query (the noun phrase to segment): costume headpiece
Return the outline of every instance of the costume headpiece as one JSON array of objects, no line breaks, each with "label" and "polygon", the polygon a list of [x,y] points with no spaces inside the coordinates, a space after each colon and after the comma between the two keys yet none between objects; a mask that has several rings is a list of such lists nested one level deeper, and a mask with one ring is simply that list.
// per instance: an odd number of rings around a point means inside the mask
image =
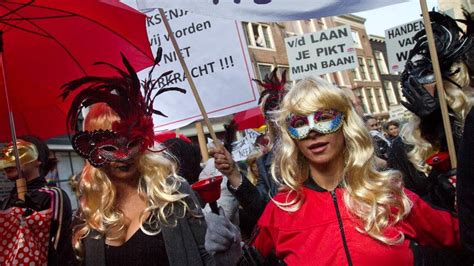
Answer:
[{"label": "costume headpiece", "polygon": [[278,68],[275,68],[271,73],[266,75],[263,81],[254,79],[255,82],[264,88],[260,95],[258,103],[261,104],[264,98],[268,95],[266,99],[263,108],[263,112],[267,118],[270,112],[278,109],[281,101],[285,95],[286,74],[286,70],[283,71],[281,79],[278,78],[277,72]]},{"label": "costume headpiece", "polygon": [[[62,86],[63,92],[61,96],[65,99],[72,92],[78,89],[83,88],[74,98],[67,117],[68,128],[77,132],[72,139],[72,145],[75,151],[82,157],[86,159],[95,167],[99,167],[110,161],[125,161],[153,146],[154,140],[154,129],[152,117],[153,114],[167,117],[161,112],[153,108],[153,103],[157,96],[168,91],[187,92],[183,89],[174,87],[157,87],[158,81],[163,77],[170,75],[172,71],[165,72],[159,78],[152,80],[151,75],[156,65],[160,62],[163,49],[159,48],[154,64],[149,73],[147,80],[143,81],[143,96],[141,92],[140,81],[135,71],[122,53],[122,60],[126,71],[107,63],[99,62],[95,65],[105,65],[114,69],[120,76],[108,77],[88,76],[74,80]],[[97,103],[104,103],[110,106],[121,119],[113,123],[111,130],[80,131],[77,129],[78,119],[82,109]]]},{"label": "costume headpiece", "polygon": [[[38,152],[36,146],[32,143],[19,139],[17,141],[17,146],[19,157],[20,165],[24,165],[28,163],[32,162],[38,159]],[[10,167],[16,167],[15,159],[15,155],[14,150],[13,143],[10,143],[0,151],[0,169],[4,169]]]},{"label": "costume headpiece", "polygon": [[[455,62],[460,61],[464,55],[473,45],[473,39],[467,34],[457,25],[456,21],[447,15],[432,11],[428,13],[432,22],[432,27],[442,75],[444,79],[451,81],[449,77],[460,70],[453,70],[452,67]],[[402,85],[411,76],[415,78],[420,84],[427,84],[435,82],[433,68],[428,46],[426,31],[423,29],[414,36],[416,43],[413,49],[410,51],[406,65],[401,77]]]},{"label": "costume headpiece", "polygon": [[[470,38],[474,38],[474,21],[470,12],[463,10],[463,12],[465,19],[463,20],[457,20],[459,21],[465,24],[466,24],[466,33]],[[474,50],[470,48],[464,55],[464,61],[466,64],[468,68],[470,73],[471,79],[472,81],[474,74]]]}]

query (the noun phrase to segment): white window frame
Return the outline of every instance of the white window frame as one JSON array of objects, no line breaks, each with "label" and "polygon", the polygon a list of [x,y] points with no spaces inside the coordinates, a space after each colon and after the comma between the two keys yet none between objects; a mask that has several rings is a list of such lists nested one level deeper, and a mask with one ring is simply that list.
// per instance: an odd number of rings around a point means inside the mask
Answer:
[{"label": "white window frame", "polygon": [[263,76],[260,70],[260,66],[269,66],[270,68],[270,72],[269,72],[270,74],[272,70],[273,71],[275,66],[273,64],[263,63],[257,62],[258,75],[260,76],[260,80],[262,80],[266,77],[265,76],[264,74]]},{"label": "white window frame", "polygon": [[[390,73],[389,72],[388,67],[383,53],[380,51],[374,51],[375,61],[376,64],[379,69],[380,73],[385,75]],[[379,63],[378,56],[380,56],[380,60],[383,65],[382,64],[382,68]]]},{"label": "white window frame", "polygon": [[289,31],[285,31],[285,36],[288,37],[293,37],[299,35],[297,33]]},{"label": "white window frame", "polygon": [[388,106],[386,100],[384,96],[384,93],[383,88],[379,87],[378,87],[376,88],[375,88],[378,92],[380,96],[380,100],[381,108],[383,110],[380,110],[385,112],[388,111]]},{"label": "white window frame", "polygon": [[316,32],[317,30],[315,23],[315,19],[310,19],[310,24],[311,32]]},{"label": "white window frame", "polygon": [[338,85],[345,86],[346,84],[344,78],[344,76],[341,71],[337,71],[336,74],[337,72],[337,76],[340,84]]},{"label": "white window frame", "polygon": [[[377,68],[375,64],[374,65],[375,61],[374,63],[375,60],[371,58],[366,58],[366,65],[368,70],[370,69],[369,64],[369,62],[372,62],[373,77],[372,77],[374,81],[378,81],[379,79]],[[371,76],[370,71],[368,71],[369,75],[367,76]]]},{"label": "white window frame", "polygon": [[369,99],[374,107],[374,113],[380,113],[380,106],[379,108],[377,99],[378,98],[375,92],[375,90],[372,86],[371,88],[367,88],[371,91],[372,97],[372,99]]},{"label": "white window frame", "polygon": [[368,111],[364,114],[371,114],[372,112],[372,110],[371,110],[368,97],[366,93],[366,89],[365,87],[361,87],[360,89],[362,96],[363,104],[364,104],[366,108],[364,108]]},{"label": "white window frame", "polygon": [[323,30],[329,29],[328,28],[327,23],[325,18],[321,18],[322,26]]},{"label": "white window frame", "polygon": [[[249,22],[241,22],[243,23],[243,27],[246,27],[247,32],[248,36],[246,36],[248,39],[250,44],[248,45],[250,48],[268,50],[275,51],[275,43],[273,37],[272,31],[270,25],[266,24],[257,23]],[[264,47],[257,46],[255,38],[255,34],[253,30],[253,25],[257,25],[258,29],[258,33],[263,39],[264,43]],[[269,39],[270,44],[269,45],[265,39],[265,38],[263,33],[264,29],[263,30],[264,26],[266,28]],[[267,46],[270,45],[270,47]]]},{"label": "white window frame", "polygon": [[[398,104],[398,100],[396,96],[396,95],[392,82],[388,80],[387,80],[383,82],[384,87],[387,94],[388,102],[389,100],[389,105],[396,105]],[[393,98],[391,98],[395,101],[391,102],[390,100],[392,95]]]},{"label": "white window frame", "polygon": [[[290,69],[289,65],[277,65],[277,68],[281,69],[282,68],[288,69],[287,70],[287,82],[291,82],[292,80],[290,76]],[[281,70],[279,74],[281,75],[282,74]],[[273,72],[274,67],[272,70]]]},{"label": "white window frame", "polygon": [[367,63],[365,60],[365,58],[361,56],[358,56],[358,68],[362,67],[360,65],[359,59],[362,59],[363,65],[364,63],[363,67],[366,75],[366,79],[362,79],[363,78],[360,72],[359,71],[359,75],[361,79],[362,80],[368,81],[372,80],[370,78],[370,73],[368,72]]},{"label": "white window frame", "polygon": [[357,48],[362,48],[362,45],[360,37],[359,32],[355,30],[351,30],[351,35],[353,39],[354,43],[354,46]]}]

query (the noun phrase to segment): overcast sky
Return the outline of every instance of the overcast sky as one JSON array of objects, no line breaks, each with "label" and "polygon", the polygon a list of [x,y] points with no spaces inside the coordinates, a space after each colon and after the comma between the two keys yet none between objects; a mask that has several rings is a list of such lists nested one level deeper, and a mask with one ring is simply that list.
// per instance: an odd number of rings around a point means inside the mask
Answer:
[{"label": "overcast sky", "polygon": [[[363,17],[367,19],[365,23],[367,33],[373,35],[384,36],[384,31],[389,28],[412,21],[421,18],[421,10],[420,6],[419,1],[415,0],[411,0],[410,2],[403,3],[359,13],[354,14]],[[434,7],[438,8],[438,2],[435,0],[427,0],[427,4],[429,11]]]}]

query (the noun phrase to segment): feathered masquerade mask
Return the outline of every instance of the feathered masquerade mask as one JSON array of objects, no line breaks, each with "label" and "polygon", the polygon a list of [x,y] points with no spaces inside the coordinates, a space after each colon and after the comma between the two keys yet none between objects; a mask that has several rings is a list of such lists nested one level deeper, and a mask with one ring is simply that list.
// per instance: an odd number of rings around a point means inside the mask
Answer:
[{"label": "feathered masquerade mask", "polygon": [[[120,75],[113,77],[106,77],[88,76],[74,80],[63,85],[61,97],[65,99],[75,90],[82,89],[74,98],[67,117],[68,128],[76,132],[72,139],[72,145],[75,151],[82,157],[86,159],[95,167],[100,167],[111,161],[126,161],[154,145],[154,129],[152,115],[154,114],[167,117],[163,113],[153,108],[153,103],[157,96],[168,91],[175,91],[186,93],[184,89],[173,87],[157,87],[158,80],[172,73],[172,71],[165,72],[159,78],[152,80],[151,75],[156,65],[160,62],[163,49],[159,48],[154,64],[148,75],[148,79],[143,82],[143,89],[144,93],[142,96],[140,83],[137,74],[126,58],[122,54],[122,60],[126,71],[107,63],[99,62],[95,65],[105,65],[114,69]],[[105,103],[116,112],[121,119],[113,123],[111,130],[79,131],[77,127],[78,119],[82,109],[97,103]]]},{"label": "feathered masquerade mask", "polygon": [[[461,59],[465,53],[469,51],[473,45],[473,40],[457,25],[456,21],[447,15],[433,11],[429,12],[437,51],[439,59],[441,71],[443,78],[450,81],[449,77],[460,70],[452,70],[453,64]],[[413,37],[416,43],[413,49],[410,51],[406,65],[401,77],[402,85],[410,76],[415,78],[421,84],[427,84],[435,82],[433,67],[429,52],[426,30],[422,30]]]},{"label": "feathered masquerade mask", "polygon": [[267,117],[269,116],[271,111],[278,110],[280,103],[285,95],[286,74],[286,70],[283,71],[281,79],[278,78],[277,72],[278,68],[275,68],[270,75],[266,75],[263,81],[254,79],[254,81],[265,89],[261,92],[260,97],[258,103],[261,104],[264,98],[268,95],[265,101],[263,108],[264,115]]}]

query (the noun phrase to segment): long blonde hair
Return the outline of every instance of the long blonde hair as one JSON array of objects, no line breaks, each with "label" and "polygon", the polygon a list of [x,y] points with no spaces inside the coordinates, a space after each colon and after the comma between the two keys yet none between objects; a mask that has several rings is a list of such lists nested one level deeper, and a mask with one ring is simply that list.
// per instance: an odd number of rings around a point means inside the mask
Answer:
[{"label": "long blonde hair", "polygon": [[[138,162],[138,171],[142,174],[139,178],[138,193],[146,199],[146,208],[140,215],[141,231],[151,235],[158,234],[163,226],[175,226],[177,218],[184,217],[188,207],[184,199],[187,195],[178,192],[182,180],[175,175],[175,164],[161,153],[148,151],[140,155]],[[73,237],[73,245],[80,257],[83,253],[82,240],[93,230],[97,230],[103,237],[109,230],[114,229],[117,233],[115,239],[121,238],[126,232],[126,223],[124,215],[115,205],[117,194],[116,188],[103,170],[86,163],[82,173],[79,185],[79,192],[81,196],[79,200],[80,216],[81,223],[74,228]],[[119,120],[118,116],[111,108],[104,104],[97,104],[91,110],[85,120],[85,130],[110,129],[113,122]],[[150,214],[149,219],[145,220],[146,214]],[[158,145],[153,149],[160,150]]]},{"label": "long blonde hair", "polygon": [[[411,120],[402,127],[400,134],[403,142],[413,147],[413,149],[407,154],[409,160],[417,170],[427,174],[431,171],[431,167],[427,164],[425,162],[428,157],[437,151],[435,146],[423,137],[420,128],[421,119],[414,115]],[[464,125],[464,120],[472,105],[464,90],[473,89],[469,87],[470,80],[466,65],[462,63],[458,63],[453,66],[453,70],[459,68],[459,71],[452,76],[451,80],[458,84],[463,89],[461,89],[451,82],[446,80],[443,83],[445,90],[447,105],[453,111],[455,116],[454,119],[458,120],[460,124]]]},{"label": "long blonde hair", "polygon": [[388,238],[384,236],[384,230],[400,221],[410,212],[411,202],[403,191],[401,183],[401,175],[395,171],[380,172],[376,171],[373,164],[374,156],[374,150],[370,135],[363,122],[354,109],[349,99],[342,90],[317,77],[308,77],[297,83],[289,92],[283,100],[277,122],[280,126],[281,141],[276,145],[275,159],[272,165],[272,172],[273,176],[282,178],[285,188],[295,195],[294,199],[275,203],[281,208],[288,211],[297,211],[305,200],[301,191],[302,185],[309,176],[309,165],[306,159],[298,149],[295,142],[288,133],[285,125],[286,119],[290,113],[303,115],[307,115],[317,110],[326,109],[335,109],[345,114],[342,128],[345,141],[344,159],[346,163],[344,167],[344,177],[343,182],[345,186],[344,202],[351,214],[361,221],[362,228],[357,229],[386,244],[397,244],[404,240],[404,236],[401,231],[395,238]]}]

